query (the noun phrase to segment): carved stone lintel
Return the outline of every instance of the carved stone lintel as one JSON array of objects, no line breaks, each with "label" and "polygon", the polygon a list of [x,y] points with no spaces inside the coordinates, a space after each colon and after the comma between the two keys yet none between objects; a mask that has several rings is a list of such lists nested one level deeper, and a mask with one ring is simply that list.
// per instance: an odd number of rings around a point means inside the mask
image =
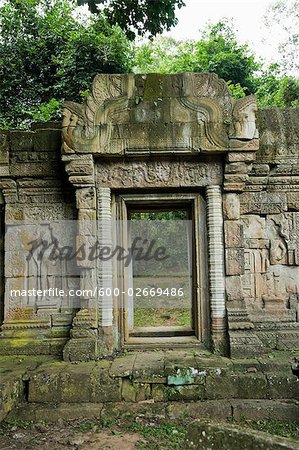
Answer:
[{"label": "carved stone lintel", "polygon": [[205,186],[211,183],[216,185],[222,183],[222,168],[220,163],[201,163],[197,161],[179,161],[160,160],[156,161],[142,161],[138,162],[126,161],[114,163],[110,163],[102,162],[97,165],[96,181],[99,186],[110,188],[165,187],[194,187]]},{"label": "carved stone lintel", "polygon": [[[82,105],[72,102],[65,102],[63,113],[64,117],[62,126],[63,142],[62,153],[66,155],[90,153],[90,154],[107,155],[168,154],[172,153],[181,154],[202,152],[225,152],[229,150],[254,151],[258,148],[258,135],[255,123],[256,104],[253,95],[236,101],[233,109],[233,100],[226,84],[214,74],[198,73],[172,75],[153,74],[141,75],[97,75],[92,85],[91,92]],[[233,131],[229,132],[230,123]]]}]

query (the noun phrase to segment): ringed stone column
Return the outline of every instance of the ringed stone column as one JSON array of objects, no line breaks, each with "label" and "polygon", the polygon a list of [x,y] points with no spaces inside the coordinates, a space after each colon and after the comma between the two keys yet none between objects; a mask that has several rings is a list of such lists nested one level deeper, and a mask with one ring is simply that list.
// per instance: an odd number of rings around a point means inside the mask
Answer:
[{"label": "ringed stone column", "polygon": [[222,203],[221,189],[220,186],[209,186],[206,188],[207,200],[207,214],[208,236],[209,270],[210,292],[211,333],[213,347],[214,351],[222,354],[226,354],[227,350],[226,308],[225,301],[225,281],[224,258],[223,226]]},{"label": "ringed stone column", "polygon": [[97,189],[97,240],[99,252],[103,252],[103,257],[97,258],[97,272],[98,300],[99,333],[100,349],[101,356],[110,354],[113,350],[113,264],[111,256],[113,251],[112,232],[111,205],[111,192],[110,188],[103,188],[101,187]]}]

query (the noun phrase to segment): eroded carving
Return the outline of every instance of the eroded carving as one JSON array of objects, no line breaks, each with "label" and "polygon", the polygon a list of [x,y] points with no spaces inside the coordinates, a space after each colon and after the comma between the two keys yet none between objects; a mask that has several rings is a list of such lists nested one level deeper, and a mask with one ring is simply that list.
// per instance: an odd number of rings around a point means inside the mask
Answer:
[{"label": "eroded carving", "polygon": [[256,126],[256,116],[257,108],[256,101],[254,96],[248,96],[240,99],[236,102],[233,111],[234,127],[234,131],[231,137],[236,139],[243,140],[250,140],[259,138],[258,132]]},{"label": "eroded carving", "polygon": [[97,171],[96,178],[98,186],[105,187],[153,187],[204,186],[211,184],[220,184],[222,180],[222,168],[220,163],[212,163],[208,164],[202,163],[183,161],[171,161],[165,160],[163,161],[149,161],[139,162],[125,161],[121,163],[112,163],[102,162],[97,165]]},{"label": "eroded carving", "polygon": [[[82,105],[71,102],[65,102],[63,125],[63,150],[65,154],[74,152],[108,154],[142,153],[145,151],[165,153],[170,152],[226,151],[234,146],[232,137],[237,138],[236,149],[255,150],[258,143],[255,125],[255,105],[253,95],[237,102],[232,113],[233,101],[226,83],[214,74],[198,74],[162,75],[158,74],[138,75],[98,75],[94,81],[91,93]],[[229,136],[229,126],[235,121],[236,132]],[[251,141],[255,141],[251,149]]]},{"label": "eroded carving", "polygon": [[122,95],[122,75],[115,75],[104,74],[96,76],[92,85],[91,92],[82,105],[69,101],[64,103],[62,130],[64,144],[63,149],[65,153],[71,153],[77,150],[82,151],[87,151],[98,150],[99,142],[99,126],[101,122],[101,115],[104,111],[105,101]]}]

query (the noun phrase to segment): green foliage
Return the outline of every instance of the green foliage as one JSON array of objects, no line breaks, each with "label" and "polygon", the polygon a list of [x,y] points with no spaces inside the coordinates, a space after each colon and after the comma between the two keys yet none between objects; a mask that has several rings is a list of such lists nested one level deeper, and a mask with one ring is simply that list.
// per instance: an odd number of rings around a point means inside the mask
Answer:
[{"label": "green foliage", "polygon": [[46,103],[42,104],[36,109],[32,110],[32,119],[36,122],[46,122],[52,120],[59,119],[61,112],[62,101],[57,100],[53,98],[52,98]]},{"label": "green foliage", "polygon": [[136,33],[139,35],[149,34],[149,36],[154,36],[161,33],[164,29],[168,30],[178,22],[175,16],[175,8],[180,8],[185,5],[184,0],[145,0],[141,1],[131,0],[78,0],[78,5],[88,4],[90,11],[94,13],[98,13],[100,7],[110,25],[118,25],[125,32],[129,39],[135,39]]},{"label": "green foliage", "polygon": [[252,421],[241,418],[240,423],[244,426],[249,427],[261,431],[266,432],[272,435],[280,436],[286,438],[297,440],[299,440],[299,427],[298,422],[294,421],[287,420],[269,419],[260,420],[256,421]]},{"label": "green foliage", "polygon": [[247,89],[248,93],[252,92],[252,83],[251,78],[254,73],[260,66],[246,44],[241,45],[238,42],[232,26],[228,21],[224,20],[214,25],[209,25],[203,33],[200,41],[192,41],[180,42],[167,38],[159,38],[155,41],[144,44],[137,48],[135,52],[135,71],[139,73],[145,72],[176,73],[187,71],[198,72],[211,72],[215,73],[233,86],[233,90],[238,96],[242,95],[241,90]]},{"label": "green foliage", "polygon": [[[225,20],[209,26],[203,31],[199,40],[182,42],[170,38],[160,37],[141,45],[136,45],[132,59],[132,45],[127,36],[132,40],[134,33],[154,35],[176,23],[174,8],[183,6],[183,0],[144,0],[140,3],[133,0],[105,0],[97,2],[102,6],[101,11],[94,5],[97,13],[84,20],[75,13],[77,4],[72,0],[6,0],[0,8],[0,76],[1,80],[0,103],[0,128],[27,127],[33,121],[46,121],[60,118],[63,99],[80,101],[85,97],[96,73],[124,73],[133,70],[137,73],[213,72],[226,80],[234,97],[239,98],[255,92],[260,107],[299,107],[299,78],[287,76],[280,71],[277,63],[265,70],[246,44],[239,43],[233,30],[233,25]],[[285,13],[284,7],[281,1],[276,4],[276,10]],[[298,0],[290,0],[295,10]],[[293,32],[294,42],[298,39]],[[96,2],[88,0],[89,5]]]},{"label": "green foliage", "polygon": [[230,81],[228,81],[227,84],[230,90],[233,97],[237,99],[245,97],[248,89],[247,87],[243,87],[238,83],[234,84]]},{"label": "green foliage", "polygon": [[139,433],[145,438],[146,442],[140,444],[138,448],[141,450],[179,450],[184,448],[186,435],[187,433],[186,427],[181,426],[171,423],[164,423],[150,424],[139,422],[127,424],[126,428],[130,431]]},{"label": "green foliage", "polygon": [[269,68],[264,69],[262,63],[257,61],[254,55],[246,44],[239,44],[231,24],[227,21],[221,21],[216,24],[208,26],[203,32],[200,41],[177,41],[171,38],[159,37],[154,40],[135,48],[134,71],[138,73],[149,73],[153,72],[164,73],[177,73],[186,71],[197,72],[213,72],[226,81],[234,98],[240,98],[252,93],[256,95],[259,107],[299,107],[299,83],[298,78],[286,76],[278,64],[272,64]]},{"label": "green foliage", "polygon": [[299,108],[299,79],[291,77],[286,79],[284,84],[283,87],[282,94],[284,102],[285,107],[290,107]]},{"label": "green foliage", "polygon": [[285,75],[281,74],[280,67],[276,64],[272,64],[267,70],[262,72],[260,75],[253,78],[254,90],[259,107],[267,108],[276,107],[286,107],[290,108],[299,106],[299,82],[298,78],[289,77]]},{"label": "green foliage", "polygon": [[86,90],[90,85],[94,76],[98,73],[126,72],[129,68],[131,45],[119,27],[113,27],[109,25],[102,15],[96,15],[89,20],[84,22],[74,15],[75,4],[70,0],[54,0],[50,2],[46,0],[9,0],[0,9],[0,28],[1,32],[0,51],[0,74],[1,80],[0,103],[0,127],[21,127],[28,126],[32,120],[46,120],[59,117],[59,108],[63,99],[80,100],[80,92]]}]

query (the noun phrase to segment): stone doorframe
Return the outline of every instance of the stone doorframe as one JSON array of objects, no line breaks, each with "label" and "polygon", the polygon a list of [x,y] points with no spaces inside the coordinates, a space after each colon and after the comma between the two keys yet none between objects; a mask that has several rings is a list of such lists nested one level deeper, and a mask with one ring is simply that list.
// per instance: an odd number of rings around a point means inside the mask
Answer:
[{"label": "stone doorframe", "polygon": [[[187,193],[145,193],[140,194],[122,192],[112,196],[112,208],[113,216],[119,225],[115,233],[115,242],[124,248],[128,247],[128,211],[132,208],[142,209],[142,207],[159,209],[161,207],[188,209],[190,215],[189,220],[193,223],[190,228],[192,240],[191,244],[192,248],[190,262],[192,278],[191,283],[191,290],[193,333],[185,337],[181,335],[179,339],[182,345],[192,339],[195,343],[202,342],[209,347],[210,335],[210,315],[208,297],[207,243],[206,220],[206,204],[203,196],[205,192]],[[116,313],[119,317],[120,345],[135,345],[142,346],[151,345],[151,339],[155,336],[160,338],[160,344],[162,340],[165,345],[171,345],[172,337],[169,341],[166,336],[162,337],[163,333],[158,326],[153,336],[135,338],[130,335],[130,328],[128,324],[130,314],[128,304],[129,306],[128,288],[132,287],[133,281],[130,267],[125,267],[121,264],[117,264],[113,269],[113,274],[116,281],[114,287],[120,287],[123,294],[116,301],[118,307]]]},{"label": "stone doorframe", "polygon": [[[84,242],[90,242],[92,233],[105,243],[112,242],[112,229],[105,225],[111,218],[111,188],[137,189],[141,188],[205,188],[207,206],[209,281],[209,296],[211,327],[211,337],[214,351],[223,354],[228,353],[227,307],[225,299],[225,275],[238,275],[238,269],[233,268],[232,260],[238,259],[242,249],[225,245],[223,238],[223,200],[225,223],[232,223],[239,218],[234,215],[238,201],[238,193],[244,189],[259,143],[255,122],[256,105],[253,95],[237,101],[232,99],[225,83],[213,74],[153,75],[99,75],[95,78],[90,95],[82,105],[66,102],[64,110],[62,159],[71,183],[75,189],[78,214],[78,247]],[[112,354],[118,347],[118,339],[115,334],[113,317],[115,312],[111,303],[99,311],[98,298],[82,298],[82,308],[74,318],[71,338],[64,349],[64,358],[68,360],[86,360]],[[93,262],[81,261],[81,289],[112,283],[113,268],[106,265],[102,267]],[[153,166],[153,161],[159,163],[164,160],[167,172],[160,173],[160,166]],[[223,175],[211,168],[222,164],[224,154],[225,158]],[[98,228],[92,231],[85,225],[88,220],[98,224]],[[242,313],[243,303],[241,298],[237,310]],[[191,157],[196,169],[188,166]],[[180,167],[186,163],[187,169],[182,171]],[[236,204],[231,204],[232,194]],[[171,163],[174,154],[176,164]]]}]

